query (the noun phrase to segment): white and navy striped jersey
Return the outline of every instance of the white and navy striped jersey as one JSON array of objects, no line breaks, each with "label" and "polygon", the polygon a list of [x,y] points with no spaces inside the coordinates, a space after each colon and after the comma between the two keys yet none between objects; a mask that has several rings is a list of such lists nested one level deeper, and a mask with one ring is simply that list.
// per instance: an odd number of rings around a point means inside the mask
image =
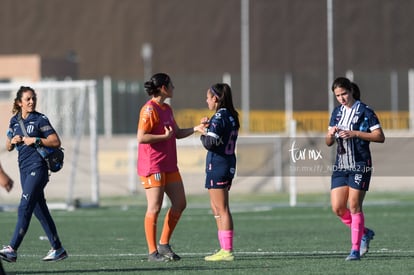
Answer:
[{"label": "white and navy striped jersey", "polygon": [[[346,107],[342,105],[338,106],[333,110],[329,124],[329,128],[337,126],[341,129],[363,131],[370,132],[381,127],[380,123],[374,111],[365,104],[357,100],[351,108]],[[371,155],[369,146],[369,142],[358,138],[353,138],[344,140],[337,138],[337,142],[342,142],[346,152],[342,154],[337,154],[335,165],[340,169],[353,169],[361,165],[371,166]],[[362,129],[361,127],[364,121],[367,125],[366,129]]]}]

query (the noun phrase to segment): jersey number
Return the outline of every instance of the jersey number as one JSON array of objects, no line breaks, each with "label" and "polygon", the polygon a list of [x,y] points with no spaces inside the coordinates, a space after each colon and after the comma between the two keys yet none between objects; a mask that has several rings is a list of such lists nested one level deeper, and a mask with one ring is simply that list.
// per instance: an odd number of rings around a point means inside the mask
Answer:
[{"label": "jersey number", "polygon": [[237,131],[232,131],[230,134],[230,136],[227,144],[225,149],[225,153],[228,155],[230,155],[234,154],[236,144],[235,140],[236,140],[238,134]]}]

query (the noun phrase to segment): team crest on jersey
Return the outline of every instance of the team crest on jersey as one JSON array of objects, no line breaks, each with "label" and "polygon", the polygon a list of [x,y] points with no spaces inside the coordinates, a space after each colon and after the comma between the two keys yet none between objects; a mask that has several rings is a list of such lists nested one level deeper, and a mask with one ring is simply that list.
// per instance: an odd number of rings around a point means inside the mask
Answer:
[{"label": "team crest on jersey", "polygon": [[153,110],[153,106],[149,105],[147,105],[145,111],[146,112],[149,114],[151,114]]},{"label": "team crest on jersey", "polygon": [[154,110],[152,106],[148,105],[145,108],[143,115],[142,121],[143,120],[145,123],[147,120],[147,118],[151,117],[153,110]]},{"label": "team crest on jersey", "polygon": [[34,130],[34,126],[29,124],[26,128],[26,132],[29,134],[33,132]]},{"label": "team crest on jersey", "polygon": [[359,118],[359,116],[355,116],[354,118],[353,116],[352,123],[355,124],[358,122]]}]

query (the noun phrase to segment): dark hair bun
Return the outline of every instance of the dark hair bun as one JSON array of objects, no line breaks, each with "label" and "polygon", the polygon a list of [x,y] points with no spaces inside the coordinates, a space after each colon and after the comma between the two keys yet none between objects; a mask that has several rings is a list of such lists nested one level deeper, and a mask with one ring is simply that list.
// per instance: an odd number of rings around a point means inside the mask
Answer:
[{"label": "dark hair bun", "polygon": [[146,91],[148,95],[153,96],[151,95],[156,95],[159,91],[159,87],[160,89],[163,85],[166,86],[171,82],[170,78],[167,74],[163,73],[158,73],[154,75],[153,75],[150,80],[145,82],[144,85]]},{"label": "dark hair bun", "polygon": [[155,88],[155,86],[153,82],[151,81],[147,81],[144,83],[144,87],[147,89],[151,89]]},{"label": "dark hair bun", "polygon": [[153,82],[151,81],[146,81],[144,84],[145,91],[146,91],[148,95],[152,95],[156,92],[156,88]]}]

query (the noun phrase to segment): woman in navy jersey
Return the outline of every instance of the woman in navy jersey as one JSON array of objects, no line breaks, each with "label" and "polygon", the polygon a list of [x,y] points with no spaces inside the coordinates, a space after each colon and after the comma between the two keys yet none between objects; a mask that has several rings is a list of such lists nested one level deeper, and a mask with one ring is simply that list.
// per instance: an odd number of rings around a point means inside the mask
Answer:
[{"label": "woman in navy jersey", "polygon": [[209,192],[211,208],[217,223],[218,234],[218,238],[221,249],[215,254],[205,257],[205,261],[231,261],[234,259],[233,252],[233,222],[229,204],[229,191],[235,174],[236,166],[236,157],[235,153],[236,143],[240,126],[238,114],[233,105],[231,89],[229,85],[219,83],[212,86],[207,90],[206,101],[210,110],[214,110],[215,114],[209,120],[206,118],[201,122],[208,125],[207,129],[203,132],[200,138],[203,145],[208,151],[206,159],[206,176],[205,187]]},{"label": "woman in navy jersey", "polygon": [[327,134],[325,138],[327,146],[331,146],[337,142],[337,153],[331,181],[331,200],[332,210],[351,231],[351,241],[352,243],[351,252],[345,260],[360,260],[360,257],[367,253],[369,248],[369,242],[373,239],[374,231],[365,227],[365,222],[362,205],[366,192],[369,188],[370,181],[373,168],[369,143],[374,142],[383,143],[385,139],[380,123],[374,111],[359,100],[360,94],[358,86],[347,78],[339,77],[333,82],[332,90],[336,98],[340,105],[335,108],[332,113]]},{"label": "woman in navy jersey", "polygon": [[[15,262],[17,258],[17,250],[21,244],[29,226],[33,213],[40,222],[45,232],[52,247],[43,259],[45,261],[55,261],[67,258],[67,253],[62,246],[56,227],[48,208],[45,197],[44,190],[49,180],[49,173],[47,164],[35,148],[39,146],[60,147],[61,143],[59,137],[45,115],[36,111],[36,107],[37,99],[35,91],[29,87],[22,86],[18,91],[13,106],[13,116],[10,121],[6,142],[6,149],[11,152],[15,147],[18,152],[18,161],[19,165],[22,194],[18,210],[18,217],[17,222],[13,236],[9,245],[0,250],[0,257],[9,262]],[[26,129],[27,135],[26,137],[21,127],[21,122]]]}]

